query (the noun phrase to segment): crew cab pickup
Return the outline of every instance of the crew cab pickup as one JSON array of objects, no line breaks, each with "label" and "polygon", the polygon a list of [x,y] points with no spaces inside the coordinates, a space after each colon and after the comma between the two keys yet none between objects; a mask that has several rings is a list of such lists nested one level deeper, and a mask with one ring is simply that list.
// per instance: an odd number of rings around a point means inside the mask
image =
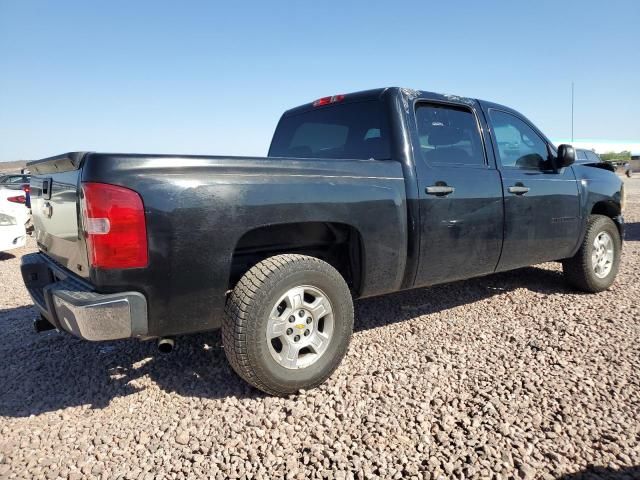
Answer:
[{"label": "crew cab pickup", "polygon": [[353,299],[465,279],[550,261],[561,261],[569,284],[584,291],[599,292],[610,287],[618,270],[623,236],[623,182],[613,173],[596,165],[574,165],[575,153],[570,145],[555,146],[523,115],[505,106],[474,99],[399,88],[386,88],[323,98],[283,113],[275,131],[267,158],[99,153],[70,153],[29,163],[33,220],[39,252],[22,257],[23,280],[42,316],[38,321],[92,341],[131,338],[166,340],[178,335],[222,328],[224,349],[233,368],[245,380],[268,393],[282,395],[318,385],[329,377],[347,351],[353,324]]}]

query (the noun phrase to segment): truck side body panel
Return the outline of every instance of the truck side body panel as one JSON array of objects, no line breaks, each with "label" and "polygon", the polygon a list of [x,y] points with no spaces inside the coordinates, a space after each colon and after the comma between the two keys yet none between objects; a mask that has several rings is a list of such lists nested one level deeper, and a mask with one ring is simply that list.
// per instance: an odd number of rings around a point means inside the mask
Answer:
[{"label": "truck side body panel", "polygon": [[358,232],[362,241],[362,278],[360,295],[367,296],[391,292],[401,287],[406,259],[407,224],[404,179],[400,164],[396,161],[285,159],[88,154],[84,162],[81,180],[122,185],[139,192],[143,199],[149,235],[149,267],[142,269],[118,270],[91,269],[91,282],[98,290],[106,292],[124,289],[140,290],[147,296],[149,307],[149,334],[174,334],[219,328],[229,284],[232,257],[239,240],[248,232],[261,227],[309,222],[325,222],[349,225]]},{"label": "truck side body panel", "polygon": [[[503,182],[505,193],[505,237],[501,259],[498,270],[502,271],[559,259],[570,257],[576,244],[576,239],[580,237],[580,228],[582,221],[579,205],[578,190],[572,168],[565,168],[558,172],[527,172],[512,170],[503,172]],[[522,185],[531,188],[529,192],[522,196],[510,194],[508,188],[517,185]]]}]

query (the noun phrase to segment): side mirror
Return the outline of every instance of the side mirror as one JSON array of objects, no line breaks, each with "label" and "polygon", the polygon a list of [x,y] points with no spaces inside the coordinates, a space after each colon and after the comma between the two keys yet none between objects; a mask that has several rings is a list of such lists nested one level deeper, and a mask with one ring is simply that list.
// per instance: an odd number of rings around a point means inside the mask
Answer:
[{"label": "side mirror", "polygon": [[575,152],[574,148],[570,145],[564,144],[560,144],[557,151],[557,156],[555,160],[556,165],[556,169],[558,169],[572,165],[575,161]]}]

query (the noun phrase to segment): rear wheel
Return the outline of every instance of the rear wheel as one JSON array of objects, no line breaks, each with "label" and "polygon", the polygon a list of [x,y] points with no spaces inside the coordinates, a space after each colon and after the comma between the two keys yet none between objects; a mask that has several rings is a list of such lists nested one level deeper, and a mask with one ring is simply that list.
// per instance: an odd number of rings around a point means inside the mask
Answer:
[{"label": "rear wheel", "polygon": [[330,264],[313,257],[289,254],[271,257],[257,264],[244,275],[229,296],[222,328],[225,352],[232,367],[247,382],[269,394],[282,395],[294,393],[302,388],[310,389],[324,382],[338,366],[347,351],[353,327],[353,303],[347,284],[339,273]]},{"label": "rear wheel", "polygon": [[611,286],[618,272],[621,248],[621,242],[619,232],[616,226],[610,218],[602,215],[593,215],[588,218],[585,234],[582,245],[574,257],[563,260],[563,271],[568,282],[573,286],[581,290],[594,293],[605,290]]}]

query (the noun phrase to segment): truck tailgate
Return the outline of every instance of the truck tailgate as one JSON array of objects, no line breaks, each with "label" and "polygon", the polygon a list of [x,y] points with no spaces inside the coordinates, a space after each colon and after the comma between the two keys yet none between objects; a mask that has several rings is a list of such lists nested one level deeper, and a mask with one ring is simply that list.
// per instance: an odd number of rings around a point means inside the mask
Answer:
[{"label": "truck tailgate", "polygon": [[32,172],[31,185],[31,205],[35,237],[39,250],[61,265],[82,277],[89,278],[87,250],[80,225],[80,212],[79,199],[81,166],[84,152],[74,152],[29,163],[28,166]]}]

